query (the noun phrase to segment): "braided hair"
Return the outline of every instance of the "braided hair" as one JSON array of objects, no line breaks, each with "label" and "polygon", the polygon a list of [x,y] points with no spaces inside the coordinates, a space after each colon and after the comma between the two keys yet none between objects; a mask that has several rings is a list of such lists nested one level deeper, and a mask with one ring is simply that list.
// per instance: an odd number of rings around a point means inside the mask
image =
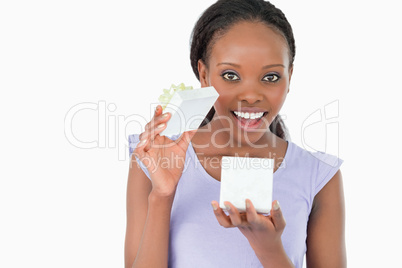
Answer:
[{"label": "braided hair", "polygon": [[[214,43],[218,40],[235,24],[242,21],[259,22],[265,23],[269,27],[283,36],[287,43],[289,54],[289,67],[293,66],[295,55],[295,42],[292,29],[290,25],[282,11],[269,2],[261,0],[219,0],[207,9],[201,16],[195,25],[191,37],[191,48],[190,57],[192,69],[199,81],[198,62],[201,59],[207,66]],[[285,125],[279,114],[278,114],[270,126],[270,131],[279,137],[285,139],[289,138],[289,134]],[[213,107],[201,125],[202,126],[211,121],[215,113]]]}]

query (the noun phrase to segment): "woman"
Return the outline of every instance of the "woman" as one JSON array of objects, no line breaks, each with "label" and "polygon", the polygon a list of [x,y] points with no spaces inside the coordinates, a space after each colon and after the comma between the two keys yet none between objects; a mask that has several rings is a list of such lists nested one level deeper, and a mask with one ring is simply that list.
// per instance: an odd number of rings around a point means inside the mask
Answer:
[{"label": "woman", "polygon": [[[311,153],[286,140],[285,127],[279,116],[279,112],[286,98],[293,70],[295,47],[292,29],[282,12],[268,2],[256,0],[222,0],[209,7],[200,18],[194,28],[191,46],[191,59],[192,67],[202,87],[214,86],[220,95],[206,125],[198,129],[170,139],[159,134],[166,126],[170,117],[169,113],[164,113],[158,105],[154,117],[141,135],[130,135],[130,151],[133,160],[129,173],[127,199],[126,267],[302,267],[305,253],[308,267],[346,267],[346,256],[344,238],[344,209],[342,179],[339,167],[343,161],[325,153]],[[275,200],[269,217],[256,213],[251,200],[246,200],[247,212],[241,213],[229,202],[225,202],[227,216],[218,205],[220,176],[222,156],[272,157],[275,162],[273,195]],[[162,167],[160,159],[169,164]]]}]

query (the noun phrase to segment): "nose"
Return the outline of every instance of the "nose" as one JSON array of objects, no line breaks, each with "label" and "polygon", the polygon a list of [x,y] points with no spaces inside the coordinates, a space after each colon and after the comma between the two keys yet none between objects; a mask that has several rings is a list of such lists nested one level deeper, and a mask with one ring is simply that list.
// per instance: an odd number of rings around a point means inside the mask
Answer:
[{"label": "nose", "polygon": [[246,85],[244,83],[244,87],[241,88],[237,96],[239,101],[244,102],[244,101],[248,103],[249,104],[253,104],[259,101],[262,101],[263,99],[263,95],[261,90],[257,84],[255,83],[250,84]]}]

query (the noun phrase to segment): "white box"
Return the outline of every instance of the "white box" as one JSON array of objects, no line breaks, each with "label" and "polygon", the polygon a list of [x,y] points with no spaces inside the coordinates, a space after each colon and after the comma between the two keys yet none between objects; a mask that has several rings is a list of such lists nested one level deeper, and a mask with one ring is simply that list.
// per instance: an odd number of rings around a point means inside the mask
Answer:
[{"label": "white box", "polygon": [[179,91],[176,91],[163,111],[171,113],[171,118],[167,123],[167,127],[159,134],[161,135],[170,136],[179,134],[191,130],[197,129],[205,118],[219,96],[219,95],[213,86],[203,88]]},{"label": "white box", "polygon": [[264,158],[236,157],[230,157],[224,156],[222,159],[221,180],[220,199],[220,208],[225,209],[224,201],[229,201],[240,211],[246,211],[245,202],[247,198],[251,200],[257,212],[262,213],[269,213],[271,209],[272,203],[273,177],[274,159]]}]

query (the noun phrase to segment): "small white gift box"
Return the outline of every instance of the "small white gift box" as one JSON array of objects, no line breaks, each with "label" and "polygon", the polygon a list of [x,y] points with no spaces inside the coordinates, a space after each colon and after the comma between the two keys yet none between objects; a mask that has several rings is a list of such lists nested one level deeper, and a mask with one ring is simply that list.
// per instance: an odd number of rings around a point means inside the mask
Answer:
[{"label": "small white gift box", "polygon": [[246,211],[245,201],[247,198],[251,200],[257,212],[262,213],[269,213],[271,209],[272,203],[273,177],[274,159],[264,158],[238,157],[230,157],[224,156],[222,159],[221,178],[220,199],[220,208],[225,209],[224,201],[230,201],[239,211]]},{"label": "small white gift box", "polygon": [[164,113],[167,112],[171,113],[171,119],[167,122],[167,126],[164,131],[161,132],[160,135],[170,136],[179,134],[191,130],[198,129],[200,125],[214,104],[219,95],[213,86],[204,88],[185,90],[175,92],[167,105],[164,109]]}]

